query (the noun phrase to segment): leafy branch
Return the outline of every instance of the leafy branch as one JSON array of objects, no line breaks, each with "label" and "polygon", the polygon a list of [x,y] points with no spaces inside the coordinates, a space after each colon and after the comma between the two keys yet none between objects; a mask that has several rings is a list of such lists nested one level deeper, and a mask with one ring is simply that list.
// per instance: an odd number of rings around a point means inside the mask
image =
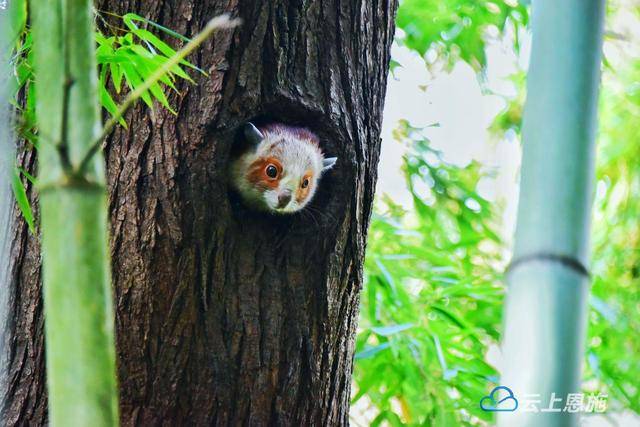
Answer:
[{"label": "leafy branch", "polygon": [[[15,19],[11,22],[12,38],[15,42],[11,59],[15,77],[13,89],[16,100],[20,92],[24,98],[24,102],[12,101],[17,113],[17,133],[38,150],[39,142],[56,144],[63,169],[68,176],[80,177],[86,172],[86,168],[106,137],[118,123],[127,128],[123,115],[140,99],[150,108],[154,109],[153,100],[157,100],[162,107],[175,114],[165,93],[165,88],[178,92],[174,83],[177,78],[193,83],[192,79],[182,67],[206,74],[202,69],[184,59],[216,30],[237,26],[240,21],[224,15],[212,19],[201,33],[192,40],[172,30],[134,13],[119,15],[108,12],[98,12],[96,17],[115,33],[111,35],[97,31],[94,36],[97,45],[96,56],[99,74],[99,99],[102,106],[110,115],[100,136],[90,148],[77,169],[73,166],[65,145],[64,125],[60,140],[44,133],[35,126],[36,89],[37,83],[33,69],[32,35],[27,24],[27,14],[26,1],[22,0],[10,3],[19,13],[11,14]],[[12,185],[17,204],[31,231],[35,230],[34,217],[22,176],[36,186],[36,178],[27,174],[25,170],[16,166],[13,174]],[[183,48],[177,51],[150,31],[141,27],[140,23],[156,29],[173,38],[187,43]],[[117,105],[109,92],[109,85],[119,94],[124,84],[130,91],[121,106]],[[121,19],[125,28],[112,25],[102,18],[103,13]],[[72,82],[65,86],[63,105],[67,104]]]},{"label": "leafy branch", "polygon": [[140,85],[127,96],[124,101],[109,120],[105,124],[101,133],[92,145],[81,162],[78,171],[81,175],[84,173],[95,153],[103,146],[103,142],[126,113],[135,103],[139,99],[155,84],[159,81],[176,66],[180,63],[215,31],[219,29],[236,27],[240,22],[238,19],[230,19],[228,15],[221,15],[210,20],[206,27],[194,38],[189,42],[151,75]]}]

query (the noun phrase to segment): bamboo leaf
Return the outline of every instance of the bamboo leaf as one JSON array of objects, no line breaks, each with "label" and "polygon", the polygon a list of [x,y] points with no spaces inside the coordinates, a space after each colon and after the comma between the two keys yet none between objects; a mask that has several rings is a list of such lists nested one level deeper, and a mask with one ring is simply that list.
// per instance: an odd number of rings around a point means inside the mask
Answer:
[{"label": "bamboo leaf", "polygon": [[20,171],[18,168],[14,168],[12,175],[12,186],[14,197],[22,215],[26,222],[31,233],[35,235],[35,225],[33,212],[27,194],[26,189],[20,177]]},{"label": "bamboo leaf", "polygon": [[[169,57],[173,56],[176,52],[175,50],[151,33],[146,30],[140,29],[132,23],[133,20],[144,22],[162,31],[171,36],[186,42],[190,42],[190,39],[174,31],[152,21],[132,13],[129,13],[123,16],[123,20],[126,24],[127,22],[131,23],[131,27],[138,37],[151,43],[166,56]],[[181,60],[180,64],[184,65],[206,75],[206,72],[193,64],[185,60]]]},{"label": "bamboo leaf", "polygon": [[[129,63],[122,63],[123,74],[126,82],[131,90],[134,91],[137,87],[142,85],[143,80],[134,67]],[[153,109],[153,103],[148,91],[144,91],[141,95],[142,99],[149,108]]]},{"label": "bamboo leaf", "polygon": [[17,168],[22,175],[26,177],[29,182],[34,185],[37,185],[37,181],[35,177],[33,176],[23,168],[21,167],[17,167]]},{"label": "bamboo leaf", "polygon": [[116,91],[116,93],[120,93],[121,88],[122,84],[122,71],[119,65],[115,63],[110,63],[109,66],[111,76],[114,87]]},{"label": "bamboo leaf", "polygon": [[388,342],[384,343],[377,346],[371,347],[368,348],[363,351],[356,353],[355,358],[356,359],[362,359],[369,358],[374,356],[378,353],[390,347],[392,345]]},{"label": "bamboo leaf", "polygon": [[[103,107],[112,115],[116,114],[117,110],[117,106],[108,91],[106,87],[107,71],[107,67],[102,67],[100,74],[99,81],[99,92],[100,102]],[[126,122],[121,116],[119,122],[123,127],[127,128]]]},{"label": "bamboo leaf", "polygon": [[408,323],[404,323],[406,324],[392,325],[380,327],[372,327],[371,330],[375,333],[382,336],[390,336],[406,330],[412,328],[414,324]]},{"label": "bamboo leaf", "polygon": [[[101,104],[112,116],[116,114],[117,110],[117,105],[111,96],[106,88],[102,85],[100,85],[99,90],[100,100]],[[121,118],[117,122],[125,128],[127,128],[127,124],[123,117],[119,117]]]},{"label": "bamboo leaf", "polygon": [[[7,9],[5,10],[0,9],[0,32],[2,32],[0,39],[2,41],[9,41],[9,45],[13,45],[19,38],[25,27],[27,19],[27,5],[26,0],[12,0],[8,2]],[[0,46],[0,51],[4,52],[4,46]]]},{"label": "bamboo leaf", "polygon": [[143,22],[155,27],[162,31],[171,36],[179,39],[186,42],[190,42],[190,39],[170,29],[152,21],[142,17],[134,13],[128,13],[122,17],[125,18],[125,17],[130,20],[135,20]]},{"label": "bamboo leaf", "polygon": [[155,98],[169,111],[173,114],[175,115],[177,114],[171,107],[166,97],[159,84],[158,85],[157,83],[150,86],[150,91]]}]

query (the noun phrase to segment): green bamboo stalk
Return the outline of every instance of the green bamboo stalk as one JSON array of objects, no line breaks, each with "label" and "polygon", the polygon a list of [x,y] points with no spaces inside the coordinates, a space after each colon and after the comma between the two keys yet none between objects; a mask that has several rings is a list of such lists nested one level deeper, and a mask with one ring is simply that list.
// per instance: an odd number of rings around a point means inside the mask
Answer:
[{"label": "green bamboo stalk", "polygon": [[39,190],[41,214],[45,326],[50,420],[52,425],[77,426],[112,426],[118,423],[112,302],[107,245],[107,212],[103,155],[99,149],[103,140],[123,115],[147,89],[196,48],[217,29],[232,28],[241,22],[224,15],[212,19],[203,31],[190,41],[125,100],[115,116],[101,129],[98,116],[97,85],[92,7],[91,0],[44,0],[32,8],[35,69],[38,85],[36,104],[38,128],[42,143],[39,153]]},{"label": "green bamboo stalk", "polygon": [[101,153],[95,154],[84,176],[70,175],[70,164],[78,164],[99,134],[99,124],[92,4],[91,0],[43,0],[32,6],[35,71],[38,80],[37,115],[39,131],[43,136],[39,154],[39,170],[46,347],[50,423],[55,426],[112,426],[118,423],[112,300],[110,284],[107,245],[107,208],[104,184],[104,161]]},{"label": "green bamboo stalk", "polygon": [[589,253],[589,234],[594,174],[595,129],[603,28],[604,0],[535,0],[532,7],[533,40],[527,87],[528,95],[524,112],[522,180],[513,260],[509,270],[503,349],[504,362],[502,384],[511,388],[521,404],[515,412],[501,412],[498,418],[499,426],[569,426],[578,424],[580,414],[568,412],[528,412],[524,406],[526,399],[539,400],[538,410],[547,409],[554,394],[563,401],[555,401],[552,409],[563,408],[568,393],[580,392],[581,370],[590,279],[587,272]]}]

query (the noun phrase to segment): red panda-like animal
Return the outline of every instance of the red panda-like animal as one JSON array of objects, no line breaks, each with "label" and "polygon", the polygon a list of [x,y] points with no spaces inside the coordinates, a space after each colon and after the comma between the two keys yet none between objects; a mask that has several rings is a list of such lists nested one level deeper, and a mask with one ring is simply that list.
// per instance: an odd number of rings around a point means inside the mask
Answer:
[{"label": "red panda-like animal", "polygon": [[305,128],[293,127],[282,124],[271,124],[258,128],[251,123],[247,123],[244,128],[244,135],[249,147],[232,160],[230,167],[230,184],[240,195],[247,205],[256,209],[281,214],[293,213],[302,209],[310,202],[316,192],[320,176],[335,165],[337,157],[325,158],[319,146],[319,139],[315,134]]}]

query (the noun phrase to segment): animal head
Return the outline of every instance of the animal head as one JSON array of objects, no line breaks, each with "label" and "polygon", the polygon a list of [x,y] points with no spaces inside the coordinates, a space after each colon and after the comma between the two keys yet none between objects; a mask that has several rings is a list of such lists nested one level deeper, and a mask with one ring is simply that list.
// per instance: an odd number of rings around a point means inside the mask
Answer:
[{"label": "animal head", "polygon": [[337,158],[325,158],[319,147],[318,137],[307,129],[287,126],[280,124],[272,124],[259,129],[250,122],[244,127],[244,135],[251,147],[232,163],[231,172],[233,185],[249,205],[259,209],[279,213],[291,213],[302,209],[308,204],[316,192],[320,176],[335,165]]}]

